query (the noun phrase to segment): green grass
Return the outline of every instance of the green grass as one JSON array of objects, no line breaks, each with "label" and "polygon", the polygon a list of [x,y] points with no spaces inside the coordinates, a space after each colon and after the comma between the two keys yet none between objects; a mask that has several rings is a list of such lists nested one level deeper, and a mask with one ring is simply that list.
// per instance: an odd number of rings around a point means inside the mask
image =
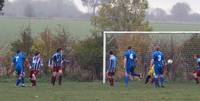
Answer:
[{"label": "green grass", "polygon": [[29,19],[11,18],[0,18],[0,46],[3,45],[7,44],[12,41],[15,40],[19,37],[19,34],[24,27],[25,29],[25,26],[28,26],[29,22],[32,24],[30,24],[31,26],[33,35],[37,35],[39,33],[45,30],[45,28],[49,28],[53,33],[54,34],[56,34],[56,30],[60,27],[59,26],[65,27],[64,28],[69,32],[73,34],[71,35],[77,39],[84,38],[88,35],[90,35],[90,31],[91,27],[89,21],[71,20],[67,20],[59,19],[61,20],[55,19],[33,19],[32,18],[30,22]]},{"label": "green grass", "polygon": [[[57,30],[59,26],[63,26],[66,30],[67,31],[69,31],[75,39],[79,39],[87,37],[89,34],[90,36],[90,29],[93,27],[90,25],[90,21],[77,20],[73,19],[40,19],[32,18],[31,21],[27,18],[12,18],[0,17],[0,47],[3,46],[8,45],[10,41],[16,40],[19,36],[19,34],[23,28],[29,24],[29,22],[30,22],[33,34],[36,35],[41,32],[47,27],[53,31],[53,34],[56,34],[56,28]],[[153,28],[153,30],[158,31],[196,31],[200,30],[200,24],[184,23],[165,23],[151,22],[150,24]]]},{"label": "green grass", "polygon": [[9,82],[5,83],[0,82],[0,100],[3,101],[199,101],[200,99],[199,92],[200,86],[198,86],[193,83],[187,83],[181,84],[182,83],[171,84],[167,84],[166,88],[162,88],[156,89],[149,85],[144,85],[143,83],[139,82],[131,82],[128,88],[124,87],[123,83],[117,83],[115,87],[110,87],[106,85],[102,85],[101,83],[93,82],[66,82],[61,86],[57,86],[53,87],[49,84],[45,83],[39,83],[39,85],[35,88],[28,87],[24,88],[19,88],[15,87],[13,83]]}]

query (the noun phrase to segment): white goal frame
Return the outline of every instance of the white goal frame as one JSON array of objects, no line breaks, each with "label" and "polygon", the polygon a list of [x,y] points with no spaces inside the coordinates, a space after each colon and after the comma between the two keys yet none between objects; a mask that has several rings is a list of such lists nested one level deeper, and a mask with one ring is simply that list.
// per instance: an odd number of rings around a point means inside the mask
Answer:
[{"label": "white goal frame", "polygon": [[200,33],[200,31],[104,31],[103,34],[103,84],[107,83],[106,82],[106,53],[107,47],[106,49],[107,39],[107,34],[193,34]]}]

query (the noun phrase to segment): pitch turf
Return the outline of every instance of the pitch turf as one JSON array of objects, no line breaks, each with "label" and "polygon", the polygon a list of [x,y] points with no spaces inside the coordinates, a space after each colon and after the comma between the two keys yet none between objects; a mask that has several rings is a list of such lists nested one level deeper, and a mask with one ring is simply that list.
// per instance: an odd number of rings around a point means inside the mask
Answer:
[{"label": "pitch turf", "polygon": [[167,84],[166,88],[161,88],[157,89],[151,88],[153,87],[149,85],[147,86],[140,82],[131,82],[129,87],[127,88],[124,87],[123,83],[119,83],[114,87],[110,87],[106,85],[102,85],[101,83],[93,82],[66,82],[61,86],[57,86],[53,87],[47,83],[41,83],[35,88],[28,87],[24,88],[19,88],[15,87],[13,83],[9,82],[5,83],[0,82],[0,101],[200,101],[200,86],[198,86],[193,83],[182,83],[184,84],[179,83]]}]

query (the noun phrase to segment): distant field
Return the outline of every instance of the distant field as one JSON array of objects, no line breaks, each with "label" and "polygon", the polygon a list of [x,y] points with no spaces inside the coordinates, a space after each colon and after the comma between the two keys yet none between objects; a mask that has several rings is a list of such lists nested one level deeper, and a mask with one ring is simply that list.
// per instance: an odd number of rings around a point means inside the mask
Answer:
[{"label": "distant field", "polygon": [[[4,18],[0,18],[0,46],[7,44],[11,41],[14,40],[19,37],[20,30],[22,29],[30,23],[31,24],[32,32],[35,34],[33,35],[37,35],[37,33],[44,31],[44,29],[48,27],[50,29],[56,34],[55,31],[58,27],[59,26],[64,26],[65,29],[73,34],[72,36],[76,38],[77,39],[83,38],[90,34],[90,28],[91,30],[90,22],[88,21],[73,20],[55,19],[32,19],[30,20],[26,18],[6,18],[2,17]],[[151,25],[155,31],[196,31],[200,30],[200,24],[195,24],[177,23],[158,23],[152,22]]]},{"label": "distant field", "polygon": [[124,87],[124,85],[122,82],[117,84],[115,87],[110,87],[107,85],[102,85],[101,83],[93,82],[65,82],[62,86],[58,86],[52,87],[50,84],[46,83],[39,83],[38,87],[34,88],[29,87],[23,88],[16,88],[12,82],[8,82],[4,83],[0,82],[0,100],[3,101],[200,101],[199,91],[200,87],[200,86],[198,86],[193,83],[185,83],[167,84],[166,88],[162,88],[156,89],[149,85],[144,85],[143,83],[139,82],[131,82],[128,88]]}]

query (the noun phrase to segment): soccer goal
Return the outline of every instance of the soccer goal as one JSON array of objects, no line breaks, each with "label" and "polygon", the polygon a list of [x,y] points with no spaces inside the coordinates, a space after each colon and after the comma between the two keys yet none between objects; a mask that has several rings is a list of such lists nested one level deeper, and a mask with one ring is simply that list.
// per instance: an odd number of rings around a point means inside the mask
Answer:
[{"label": "soccer goal", "polygon": [[[149,31],[142,32],[136,31],[104,31],[103,34],[103,83],[106,83],[106,69],[108,66],[108,62],[109,56],[108,52],[111,50],[114,51],[115,55],[117,56],[118,60],[117,72],[116,75],[120,75],[120,72],[122,75],[123,69],[123,54],[129,45],[130,46],[135,50],[137,54],[138,62],[136,70],[137,71],[145,75],[146,75],[151,57],[151,52],[153,51],[153,47],[155,44],[160,46],[161,51],[163,51],[165,55],[165,59],[170,60],[169,62],[173,61],[173,65],[166,71],[169,71],[169,78],[171,79],[175,79],[177,78],[186,80],[190,78],[190,73],[194,68],[196,63],[194,58],[192,57],[196,54],[200,54],[200,31],[159,31],[161,32]],[[118,79],[121,76],[117,76]]]}]

